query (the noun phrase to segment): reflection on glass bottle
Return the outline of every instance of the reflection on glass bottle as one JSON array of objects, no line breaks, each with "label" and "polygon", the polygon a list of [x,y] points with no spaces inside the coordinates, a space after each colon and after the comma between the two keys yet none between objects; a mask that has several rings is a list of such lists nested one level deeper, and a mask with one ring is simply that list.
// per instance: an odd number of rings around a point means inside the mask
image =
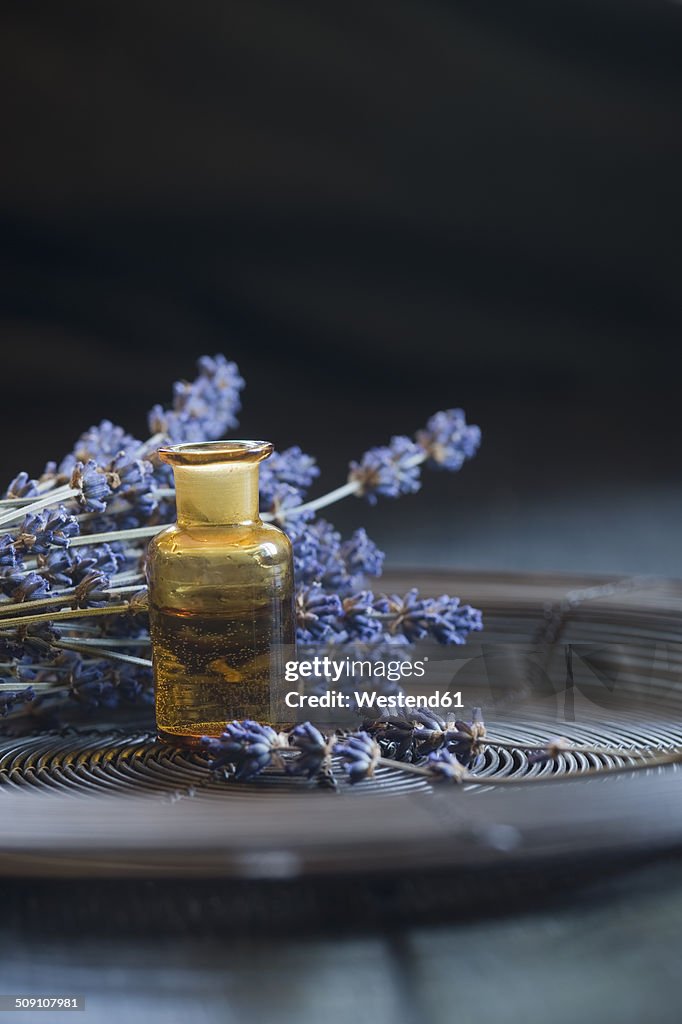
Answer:
[{"label": "reflection on glass bottle", "polygon": [[293,564],[290,541],[280,529],[261,521],[258,511],[258,463],[272,453],[272,444],[259,441],[219,441],[160,448],[159,457],[174,468],[178,522],[156,536],[149,546],[147,561],[150,624],[156,693],[156,715],[159,738],[176,744],[195,745],[201,735],[219,736],[228,720],[249,718],[271,723],[271,698],[274,687],[284,678],[284,663],[294,656]]}]

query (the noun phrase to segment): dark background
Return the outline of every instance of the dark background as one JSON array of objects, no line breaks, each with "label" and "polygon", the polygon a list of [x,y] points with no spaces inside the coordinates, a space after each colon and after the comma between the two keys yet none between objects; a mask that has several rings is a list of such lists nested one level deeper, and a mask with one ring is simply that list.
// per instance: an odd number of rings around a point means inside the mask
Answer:
[{"label": "dark background", "polygon": [[[86,426],[108,416],[141,435],[149,406],[169,399],[172,380],[192,376],[197,356],[224,350],[248,378],[241,434],[300,444],[320,457],[329,487],[343,481],[347,460],[396,433],[413,432],[437,409],[461,404],[485,432],[481,454],[458,475],[430,474],[420,495],[371,508],[351,498],[332,515],[345,529],[363,521],[397,564],[682,575],[681,515],[680,320],[682,5],[654,0],[400,0],[336,4],[220,0],[40,3],[5,3],[0,46],[3,98],[0,194],[4,264],[1,327],[0,480],[63,455]],[[564,898],[567,905],[485,921],[466,909],[449,927],[384,928],[348,913],[352,936],[300,937],[294,922],[284,938],[263,930],[251,940],[227,917],[223,935],[199,941],[191,930],[116,943],[105,915],[97,932],[69,941],[31,885],[23,928],[4,915],[4,991],[62,995],[94,992],[88,1019],[146,1024],[219,1020],[347,1023],[365,1018],[376,1024],[479,1018],[499,1024],[638,1023],[654,1015],[659,1024],[679,1022],[680,870],[674,864]],[[472,903],[488,882],[472,874]]]},{"label": "dark background", "polygon": [[166,1],[162,3],[15,3],[5,7],[1,65],[6,106],[0,179],[5,253],[0,467],[3,479],[62,455],[86,426],[107,416],[142,434],[148,406],[168,399],[173,379],[192,376],[197,355],[222,351],[238,362],[248,384],[240,434],[299,444],[319,456],[329,488],[342,481],[347,460],[395,433],[414,432],[434,410],[461,404],[485,432],[481,455],[458,475],[428,475],[422,495],[370,510],[352,500],[332,515],[345,528],[363,521],[397,564],[681,574],[680,290],[682,9],[656,2],[407,2],[322,5]]}]

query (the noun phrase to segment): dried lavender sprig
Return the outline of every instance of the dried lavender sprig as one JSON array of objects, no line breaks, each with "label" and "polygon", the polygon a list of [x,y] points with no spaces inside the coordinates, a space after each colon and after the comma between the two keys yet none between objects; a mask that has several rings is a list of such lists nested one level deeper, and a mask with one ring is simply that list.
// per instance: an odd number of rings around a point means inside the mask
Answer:
[{"label": "dried lavender sprig", "polygon": [[[129,637],[91,637],[77,636],[73,637],[69,634],[60,634],[59,637],[60,642],[64,640],[69,641],[73,640],[82,646],[87,648],[112,647],[136,647],[140,646],[147,647],[152,645],[149,636]],[[67,628],[74,630],[79,628],[76,624],[72,625],[67,622]]]},{"label": "dried lavender sprig", "polygon": [[[383,755],[377,741],[365,730],[339,736],[325,737],[312,723],[301,723],[290,731],[288,741],[286,735],[251,721],[229,723],[222,737],[216,738],[203,737],[204,745],[212,756],[211,768],[233,765],[236,779],[245,781],[256,777],[275,761],[290,774],[301,774],[312,778],[333,752],[342,759],[352,784],[371,778],[378,765],[416,775],[430,781],[443,781],[482,786],[525,785],[531,782],[563,781],[567,779],[618,773],[682,762],[682,750],[661,752],[636,764],[623,764],[585,769],[572,776],[542,775],[486,777],[470,770],[452,753],[444,748],[431,752],[423,763],[402,762]],[[300,752],[298,758],[291,762],[284,761],[281,756],[292,750]]]},{"label": "dried lavender sprig", "polygon": [[12,522],[23,517],[28,514],[32,514],[41,510],[51,505],[56,504],[65,500],[76,497],[80,494],[79,490],[69,485],[64,485],[41,498],[30,502],[29,504],[10,509],[4,513],[0,513],[0,525]]},{"label": "dried lavender sprig", "polygon": [[[151,669],[152,665],[151,660],[138,657],[133,655],[129,655],[103,647],[98,647],[96,653],[97,657],[104,657],[110,659],[144,667]],[[62,649],[75,651],[80,653],[91,654],[93,653],[89,646],[83,643],[73,642],[62,638],[53,642],[52,646]]]},{"label": "dried lavender sprig", "polygon": [[[532,783],[571,782],[590,777],[625,773],[655,767],[660,767],[682,763],[682,749],[659,754],[654,757],[643,759],[634,764],[621,764],[603,767],[593,767],[565,775],[550,774],[542,775],[505,776],[481,776],[465,769],[461,772],[457,772],[458,777],[451,780],[460,783],[486,786],[527,785]],[[390,758],[380,757],[377,764],[396,769],[420,776],[431,781],[446,778],[442,772],[435,771],[427,765],[423,766],[407,762],[397,762]]]},{"label": "dried lavender sprig", "polygon": [[[10,485],[7,498],[30,496],[33,500],[28,504],[9,508],[0,514],[0,525],[37,511],[57,501],[75,498],[88,510],[104,511],[108,498],[122,486],[124,497],[131,488],[134,495],[140,482],[140,472],[150,475],[152,467],[139,458],[151,444],[156,447],[165,440],[175,443],[221,436],[226,429],[236,426],[236,413],[239,408],[239,392],[244,384],[234,363],[228,362],[222,354],[212,358],[205,356],[198,360],[198,377],[191,383],[179,382],[175,385],[173,407],[165,410],[156,405],[150,414],[151,438],[146,442],[140,442],[106,420],[82,436],[74,452],[64,460],[58,471],[52,463],[48,475],[52,477],[70,475],[70,481],[58,487],[52,486],[48,494],[36,498],[39,486],[22,473]],[[134,445],[132,459],[121,460],[122,452]],[[131,469],[138,474],[133,481],[130,475]]]},{"label": "dried lavender sprig", "polygon": [[23,689],[3,690],[0,694],[0,717],[4,717],[15,705],[29,703],[36,698],[35,686],[29,686]]},{"label": "dried lavender sprig", "polygon": [[[79,596],[79,588],[87,590],[83,585],[89,576],[94,576],[96,572],[99,577],[99,582],[109,584],[101,590],[105,593],[115,589],[120,592],[123,586],[129,584],[135,584],[135,589],[140,589],[144,581],[144,574],[139,571],[131,571],[109,575],[86,564],[84,571],[82,565],[78,579],[78,583],[50,590],[50,596],[17,600],[0,593],[0,616],[16,608],[18,604],[29,604],[33,607],[42,604],[58,603],[59,597]],[[22,569],[17,569],[8,576],[0,577],[0,586],[3,580],[11,579],[13,581],[49,574],[47,566],[37,567],[36,571],[26,566]],[[60,577],[68,572],[60,566]]]},{"label": "dried lavender sprig", "polygon": [[299,757],[287,763],[286,768],[289,774],[305,776],[309,779],[331,771],[331,755],[338,741],[336,735],[326,736],[315,726],[309,722],[304,722],[293,727],[288,733],[288,742],[290,747],[299,752]]},{"label": "dried lavender sprig", "polygon": [[643,757],[654,756],[659,752],[652,746],[632,747],[605,747],[585,745],[575,745],[562,738],[548,742],[546,745],[528,744],[517,742],[503,741],[487,734],[487,743],[497,748],[513,751],[521,751],[539,755],[537,759],[552,760],[564,753],[573,754],[580,754],[605,757]]},{"label": "dried lavender sprig", "polygon": [[[0,625],[5,626],[7,621],[6,616],[27,607],[33,608],[64,605],[69,603],[69,599],[79,601],[78,587],[74,587],[49,597],[17,603],[7,603],[0,605]],[[120,587],[112,587],[102,590],[101,594],[114,597],[140,592],[142,588],[138,584]]]},{"label": "dried lavender sprig", "polygon": [[131,528],[77,536],[71,540],[71,547],[93,545],[115,541],[123,541],[150,538],[168,527],[169,523],[160,523],[152,526]]},{"label": "dried lavender sprig", "polygon": [[363,730],[345,736],[343,740],[336,745],[335,752],[341,757],[351,783],[352,784],[371,778],[374,774],[375,769],[381,760],[381,748],[374,738]]},{"label": "dried lavender sprig", "polygon": [[[363,474],[360,468],[362,464],[353,463],[355,469],[351,469],[352,476],[347,482],[324,495],[302,504],[295,504],[288,508],[283,509],[276,515],[263,514],[262,518],[282,522],[288,519],[314,513],[349,496],[373,493],[368,473]],[[402,468],[407,471],[415,469],[428,460],[426,452],[415,452],[402,462]],[[386,491],[377,493],[389,493]],[[397,496],[398,490],[395,495],[390,496]]]},{"label": "dried lavender sprig", "polygon": [[15,497],[13,498],[4,498],[0,499],[0,508],[18,508],[20,507],[25,508],[26,506],[31,504],[36,500],[35,497]]},{"label": "dried lavender sprig", "polygon": [[261,774],[288,745],[283,737],[270,727],[251,720],[228,722],[224,731],[219,738],[201,737],[202,744],[211,756],[209,767],[214,771],[231,765],[236,781],[248,781]]},{"label": "dried lavender sprig", "polygon": [[350,467],[349,482],[359,483],[358,493],[364,495],[373,505],[379,496],[395,498],[402,494],[415,493],[420,487],[419,466],[426,461],[433,467],[453,471],[459,470],[465,461],[474,455],[480,443],[481,435],[480,427],[467,425],[462,409],[451,409],[439,412],[432,416],[424,429],[418,431],[414,441],[404,436],[393,437],[388,446],[371,448],[366,452],[359,463],[353,462]]},{"label": "dried lavender sprig", "polygon": [[[418,432],[416,442],[404,437],[394,437],[389,446],[370,449],[359,463],[352,463],[348,482],[329,492],[306,503],[295,503],[274,513],[262,512],[262,518],[267,521],[279,521],[313,513],[353,494],[365,495],[372,501],[377,494],[393,497],[418,489],[419,481],[414,471],[425,462],[453,471],[460,468],[464,461],[474,455],[480,441],[480,428],[466,425],[462,410],[450,410],[433,415],[426,428]],[[172,496],[174,492],[171,487],[162,489],[163,496]]]},{"label": "dried lavender sprig", "polygon": [[622,759],[628,757],[643,758],[655,756],[661,751],[651,747],[605,747],[575,744],[563,737],[548,740],[545,744],[505,741],[490,735],[483,721],[480,708],[473,708],[471,723],[449,717],[445,720],[431,710],[417,709],[397,715],[383,715],[363,722],[363,728],[375,738],[391,748],[394,757],[401,759],[407,755],[422,755],[445,747],[464,763],[471,762],[484,746],[513,751],[527,751],[531,763],[553,760],[564,754],[579,754]]},{"label": "dried lavender sprig", "polygon": [[40,623],[81,618],[87,618],[121,614],[141,610],[133,601],[113,603],[104,607],[78,608],[60,609],[55,611],[31,614],[10,618],[5,618],[0,621],[0,631]]},{"label": "dried lavender sprig", "polygon": [[[349,480],[343,485],[307,503],[295,503],[274,513],[265,511],[261,516],[264,521],[283,520],[308,515],[353,494],[366,495],[372,500],[376,494],[394,496],[418,488],[418,479],[410,474],[425,462],[451,469],[460,467],[465,458],[472,458],[480,439],[480,429],[464,426],[477,439],[459,447],[457,466],[449,449],[431,442],[432,435],[428,429],[418,432],[416,444],[407,438],[395,437],[388,447],[370,449],[359,463],[352,463]],[[100,541],[132,539],[152,536],[164,528],[165,524],[155,526],[108,532],[99,536]],[[446,413],[439,413],[428,422],[432,423],[438,416],[447,418],[454,413],[460,414],[460,410],[451,410]],[[27,509],[33,511],[51,502],[45,498]],[[72,539],[72,544],[87,544],[89,535]],[[4,514],[12,518],[20,518],[21,512],[18,510]],[[171,487],[162,489],[164,496],[171,496],[174,492]],[[72,488],[74,497],[82,492]],[[5,521],[0,514],[0,524]]]},{"label": "dried lavender sprig", "polygon": [[25,506],[8,510],[0,514],[0,525],[34,514],[51,505],[76,498],[85,510],[103,512],[106,506],[106,500],[122,482],[117,464],[120,454],[111,463],[107,470],[99,465],[92,458],[85,463],[79,461],[74,465],[69,483],[53,489],[49,493]]}]

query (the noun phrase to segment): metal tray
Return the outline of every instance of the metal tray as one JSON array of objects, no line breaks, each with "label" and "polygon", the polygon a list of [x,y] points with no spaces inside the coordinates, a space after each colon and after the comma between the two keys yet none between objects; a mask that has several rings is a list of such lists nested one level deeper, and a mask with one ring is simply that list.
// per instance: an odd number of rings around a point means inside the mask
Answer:
[{"label": "metal tray", "polygon": [[[522,779],[517,787],[437,787],[393,769],[382,769],[375,780],[333,793],[273,775],[242,785],[209,778],[199,755],[182,754],[153,743],[142,722],[123,723],[0,741],[0,810],[0,876],[54,879],[216,879],[287,884],[306,878],[431,877],[441,880],[468,872],[550,872],[550,866],[593,862],[604,867],[624,858],[656,855],[682,846],[682,788],[675,767],[581,778],[582,772],[615,762],[569,755],[553,765],[530,765],[524,754],[490,748],[481,771],[489,778],[501,775]],[[682,583],[646,578],[622,580],[557,576],[406,572],[387,574],[383,586],[392,592],[417,584],[426,594],[453,590],[484,611],[486,628],[474,644],[442,655],[442,671],[451,678],[455,658],[458,684],[467,704],[481,703],[491,734],[509,742],[534,743],[560,733],[577,742],[623,747],[620,763],[627,768],[627,747],[636,741],[666,748],[682,744]],[[587,673],[569,688],[549,683],[543,669],[540,682],[512,669],[532,658],[541,665],[560,664],[568,644]]]}]

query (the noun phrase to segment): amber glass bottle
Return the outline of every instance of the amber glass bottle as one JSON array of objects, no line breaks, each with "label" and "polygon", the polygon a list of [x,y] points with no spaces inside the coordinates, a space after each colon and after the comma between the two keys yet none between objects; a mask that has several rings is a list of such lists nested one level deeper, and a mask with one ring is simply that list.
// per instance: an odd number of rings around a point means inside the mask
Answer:
[{"label": "amber glass bottle", "polygon": [[219,441],[160,448],[159,457],[174,468],[178,521],[156,536],[149,546],[147,561],[150,625],[156,693],[156,714],[159,739],[193,747],[202,735],[219,736],[228,720],[250,718],[273,724],[271,706],[274,687],[284,679],[284,663],[294,656],[293,570],[291,544],[283,532],[260,519],[258,508],[258,463],[272,453],[272,444],[259,441]]}]

